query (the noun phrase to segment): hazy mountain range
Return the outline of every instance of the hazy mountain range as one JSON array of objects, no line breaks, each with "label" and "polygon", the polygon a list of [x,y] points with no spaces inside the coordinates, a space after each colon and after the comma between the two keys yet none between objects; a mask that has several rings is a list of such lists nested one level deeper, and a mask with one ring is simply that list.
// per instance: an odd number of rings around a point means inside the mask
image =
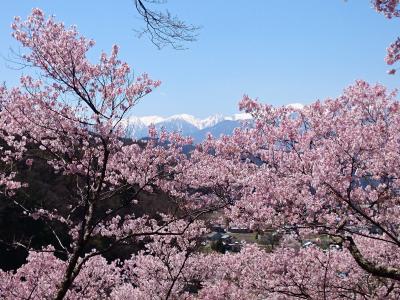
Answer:
[{"label": "hazy mountain range", "polygon": [[[138,139],[144,138],[148,136],[148,126],[153,124],[158,130],[164,128],[168,131],[180,132],[183,136],[192,136],[195,142],[201,142],[209,132],[215,137],[219,137],[221,134],[230,135],[236,127],[240,127],[246,121],[251,122],[251,116],[245,113],[241,113],[230,116],[213,115],[203,119],[200,119],[188,114],[179,114],[168,117],[152,116],[148,116],[138,117],[134,116],[126,119],[124,123],[126,127],[126,137]],[[290,106],[297,108],[303,108],[302,104],[290,104]]]},{"label": "hazy mountain range", "polygon": [[164,128],[168,131],[180,132],[183,136],[192,136],[195,142],[199,142],[203,140],[209,132],[215,137],[219,137],[222,133],[228,135],[232,133],[234,128],[240,127],[242,122],[252,118],[246,114],[238,114],[231,116],[214,115],[203,119],[200,119],[188,114],[181,114],[179,115],[175,115],[165,118],[157,116],[131,117],[125,121],[127,127],[126,134],[127,137],[139,139],[144,138],[148,136],[148,126],[153,124],[158,130]]}]

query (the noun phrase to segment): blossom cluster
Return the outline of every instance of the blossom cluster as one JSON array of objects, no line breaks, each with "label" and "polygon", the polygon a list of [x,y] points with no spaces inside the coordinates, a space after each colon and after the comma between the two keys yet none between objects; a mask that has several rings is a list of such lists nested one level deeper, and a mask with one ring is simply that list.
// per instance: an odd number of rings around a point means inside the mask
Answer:
[{"label": "blossom cluster", "polygon": [[[14,36],[27,51],[20,59],[39,71],[43,80],[23,75],[17,88],[0,87],[0,138],[0,187],[4,201],[8,200],[21,208],[24,214],[47,227],[53,238],[53,244],[35,248],[20,242],[13,244],[28,250],[27,261],[19,269],[8,271],[0,270],[0,298],[11,299],[290,299],[398,299],[400,295],[400,151],[400,105],[394,92],[389,92],[381,85],[358,81],[337,98],[313,103],[303,109],[266,105],[245,96],[238,106],[254,117],[248,126],[234,130],[233,135],[207,139],[188,153],[183,149],[192,143],[191,139],[150,126],[148,141],[126,141],[121,121],[141,98],[160,84],[145,74],[133,80],[130,66],[118,58],[118,47],[113,45],[110,56],[102,52],[98,63],[91,63],[86,56],[95,43],[80,35],[75,27],[68,28],[51,17],[47,18],[41,10],[35,8],[25,22],[17,17],[12,26]],[[279,246],[272,249],[258,245],[243,244],[239,253],[210,253],[199,247],[207,231],[206,221],[214,211],[220,214],[221,221],[261,233],[272,230],[280,238]],[[55,208],[45,201],[30,203],[19,198],[28,191],[24,176],[43,162],[54,176],[61,176],[72,186]],[[165,211],[153,215],[137,212],[145,194],[166,194],[172,205]],[[389,17],[397,16],[397,1],[375,1],[375,6]],[[118,247],[135,248],[128,257],[105,260],[108,254]],[[393,47],[390,63],[398,61],[398,45]],[[310,239],[316,241],[305,247],[303,242]]]}]

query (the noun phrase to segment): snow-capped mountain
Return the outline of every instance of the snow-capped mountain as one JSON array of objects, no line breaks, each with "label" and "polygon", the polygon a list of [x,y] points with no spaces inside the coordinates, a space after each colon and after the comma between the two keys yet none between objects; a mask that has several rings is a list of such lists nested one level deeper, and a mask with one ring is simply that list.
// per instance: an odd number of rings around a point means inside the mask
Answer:
[{"label": "snow-capped mountain", "polygon": [[304,104],[298,103],[292,103],[285,106],[291,108],[296,109],[302,109],[304,108]]},{"label": "snow-capped mountain", "polygon": [[[241,113],[230,116],[224,116],[219,114],[210,116],[204,119],[200,119],[188,114],[179,114],[168,117],[152,116],[145,116],[141,117],[133,116],[128,118],[124,121],[126,128],[126,137],[140,139],[148,136],[148,126],[153,125],[159,130],[164,127],[167,131],[179,131],[183,136],[192,136],[195,142],[201,142],[210,132],[214,137],[218,137],[222,134],[227,135],[231,134],[236,127],[240,127],[244,121],[248,121],[251,120],[251,115],[244,113]],[[294,103],[286,106],[297,109],[302,109],[304,106],[298,103]]]},{"label": "snow-capped mountain", "polygon": [[198,142],[205,138],[209,132],[214,136],[219,136],[222,134],[231,134],[234,128],[239,127],[242,121],[251,119],[250,115],[246,114],[236,114],[232,116],[213,115],[203,119],[200,119],[188,114],[181,114],[179,115],[174,115],[166,118],[158,116],[131,117],[125,120],[126,130],[126,136],[129,137],[138,139],[146,137],[148,134],[148,126],[153,125],[158,129],[164,128],[168,131],[178,131],[183,135],[188,136],[192,136],[196,142]]}]

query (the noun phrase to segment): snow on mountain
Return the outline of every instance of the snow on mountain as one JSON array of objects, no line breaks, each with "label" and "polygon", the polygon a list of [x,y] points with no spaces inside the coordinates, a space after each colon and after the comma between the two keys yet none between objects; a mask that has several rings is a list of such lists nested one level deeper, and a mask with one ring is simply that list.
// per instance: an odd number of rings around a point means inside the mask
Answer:
[{"label": "snow on mountain", "polygon": [[225,117],[221,115],[215,115],[202,119],[200,119],[188,114],[179,114],[164,118],[159,116],[152,116],[136,117],[136,116],[128,118],[124,123],[127,124],[141,127],[144,126],[148,126],[152,124],[157,126],[157,125],[162,123],[181,122],[185,122],[195,127],[200,130],[206,128],[211,127],[220,122],[226,120],[230,120],[234,121],[250,119],[251,118],[249,114],[241,113],[243,114],[236,114],[232,116]]},{"label": "snow on mountain", "polygon": [[159,116],[146,116],[142,117],[136,118],[145,125],[148,126],[152,124],[160,123],[160,122],[164,121],[164,118]]},{"label": "snow on mountain", "polygon": [[201,141],[206,135],[209,132],[215,136],[219,136],[221,133],[226,134],[232,133],[233,128],[241,126],[241,121],[252,118],[247,114],[236,114],[232,116],[214,115],[203,119],[197,118],[188,114],[178,114],[169,117],[149,116],[138,117],[134,116],[122,121],[126,128],[126,136],[134,138],[145,138],[148,134],[148,125],[154,125],[158,130],[164,128],[168,131],[178,131],[182,134],[188,136],[192,136],[196,142]]},{"label": "snow on mountain", "polygon": [[[207,133],[211,133],[213,136],[218,137],[222,134],[228,135],[231,134],[236,127],[240,127],[243,122],[251,119],[251,115],[244,113],[240,113],[230,116],[224,116],[219,114],[210,116],[203,119],[197,118],[192,115],[186,114],[179,114],[168,117],[154,116],[143,116],[141,117],[133,116],[123,120],[123,123],[126,127],[126,136],[132,138],[143,138],[148,136],[148,125],[154,125],[159,130],[164,127],[167,131],[178,131],[183,135],[188,136],[192,136],[196,142],[199,142],[206,137]],[[294,103],[285,106],[298,109],[302,109],[304,106],[299,103]]]},{"label": "snow on mountain", "polygon": [[304,108],[304,104],[298,103],[292,103],[287,105],[286,106],[286,107],[295,109],[299,109],[300,110]]}]

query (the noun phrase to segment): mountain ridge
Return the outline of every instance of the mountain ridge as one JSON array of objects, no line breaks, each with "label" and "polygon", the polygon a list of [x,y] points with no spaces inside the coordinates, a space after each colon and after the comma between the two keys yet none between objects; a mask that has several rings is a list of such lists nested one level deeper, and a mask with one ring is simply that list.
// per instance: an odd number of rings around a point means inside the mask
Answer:
[{"label": "mountain ridge", "polygon": [[[168,131],[179,132],[183,135],[193,137],[195,143],[201,142],[207,135],[209,133],[218,138],[221,134],[228,135],[232,134],[234,128],[240,127],[243,123],[252,119],[251,115],[246,113],[238,113],[230,116],[224,116],[221,114],[212,115],[205,118],[197,118],[189,114],[178,114],[167,117],[163,117],[155,115],[145,116],[140,117],[136,116],[132,116],[124,120],[123,123],[126,129],[125,137],[130,138],[141,139],[148,136],[148,127],[153,124],[158,131],[163,128]],[[285,106],[297,109],[301,109],[305,106],[299,103],[292,103]]]}]

